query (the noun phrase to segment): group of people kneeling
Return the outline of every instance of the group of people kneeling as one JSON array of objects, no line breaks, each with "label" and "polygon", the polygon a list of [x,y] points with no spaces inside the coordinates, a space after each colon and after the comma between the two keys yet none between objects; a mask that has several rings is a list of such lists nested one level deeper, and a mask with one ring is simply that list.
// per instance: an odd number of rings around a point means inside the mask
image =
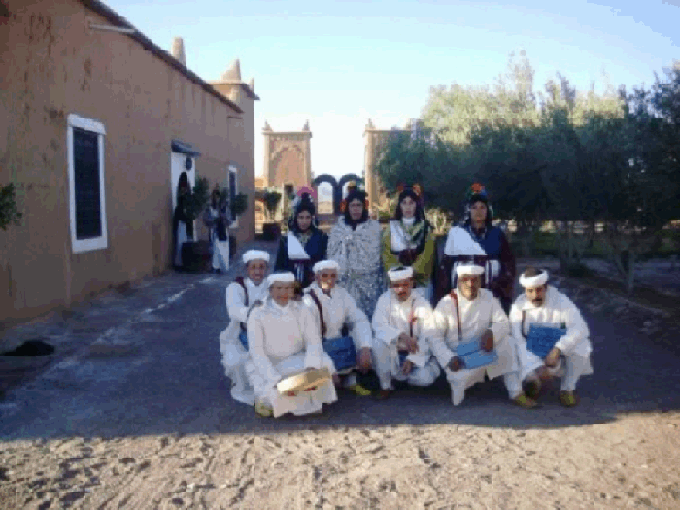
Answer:
[{"label": "group of people kneeling", "polygon": [[[508,318],[497,298],[481,285],[485,267],[470,262],[456,266],[457,286],[433,307],[414,287],[413,268],[404,266],[388,270],[390,287],[378,300],[371,322],[348,292],[336,285],[339,264],[331,259],[314,264],[315,282],[305,289],[302,299],[294,299],[295,276],[287,271],[267,275],[270,254],[252,249],[243,255],[247,275],[230,284],[226,292],[229,326],[220,335],[222,362],[232,383],[231,395],[238,401],[254,406],[260,416],[300,415],[321,412],[323,405],[337,401],[336,387],[343,387],[360,395],[371,394],[357,382],[356,371],[375,370],[380,386],[374,397],[385,400],[392,393],[395,380],[418,386],[431,386],[443,370],[451,387],[453,405],[459,405],[463,401],[466,388],[502,375],[511,401],[524,408],[535,408],[544,382],[556,377],[561,378],[560,403],[568,408],[576,405],[575,387],[580,376],[592,373],[589,330],[576,306],[564,295],[548,283],[548,272],[529,268],[519,279],[526,292],[514,301]],[[303,391],[278,391],[277,384],[285,377],[325,366],[333,378]]]}]

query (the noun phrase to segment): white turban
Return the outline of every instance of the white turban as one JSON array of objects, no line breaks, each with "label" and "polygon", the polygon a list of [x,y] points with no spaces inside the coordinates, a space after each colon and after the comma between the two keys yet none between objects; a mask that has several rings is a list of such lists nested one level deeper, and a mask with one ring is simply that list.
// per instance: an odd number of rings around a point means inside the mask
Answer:
[{"label": "white turban", "polygon": [[412,278],[414,273],[412,267],[406,267],[400,266],[402,267],[397,267],[393,268],[388,271],[388,275],[391,282],[399,281],[404,280],[408,278]]},{"label": "white turban", "polygon": [[270,256],[267,252],[256,250],[250,250],[244,253],[242,257],[243,263],[247,265],[250,262],[254,260],[262,260],[269,264]]},{"label": "white turban", "polygon": [[549,275],[546,270],[542,270],[540,274],[532,277],[528,277],[522,274],[519,279],[519,283],[525,288],[534,288],[539,287],[547,283]]},{"label": "white turban", "polygon": [[276,273],[270,274],[267,278],[267,288],[271,287],[275,283],[293,283],[295,280],[294,276],[292,272],[282,272],[280,273]]},{"label": "white turban", "polygon": [[334,260],[324,260],[316,263],[313,267],[313,271],[315,274],[320,272],[324,270],[334,270],[337,272],[339,269],[339,264]]},{"label": "white turban", "polygon": [[465,275],[471,275],[478,276],[484,274],[485,270],[484,267],[476,264],[468,263],[459,264],[456,268],[456,272],[459,277]]}]

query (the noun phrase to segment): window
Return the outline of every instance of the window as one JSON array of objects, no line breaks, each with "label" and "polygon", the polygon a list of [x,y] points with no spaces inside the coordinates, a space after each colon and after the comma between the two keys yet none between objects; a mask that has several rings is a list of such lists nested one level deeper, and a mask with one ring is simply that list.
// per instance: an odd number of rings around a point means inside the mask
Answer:
[{"label": "window", "polygon": [[67,154],[69,181],[70,228],[73,253],[79,253],[107,248],[107,231],[104,176],[104,137],[106,133],[103,124],[95,120],[83,118],[70,113],[67,124]]},{"label": "window", "polygon": [[[238,170],[236,166],[230,165],[228,168],[228,178],[229,200],[230,207],[235,203],[236,197],[238,193]],[[232,218],[233,220],[230,227],[238,227],[238,216]]]}]

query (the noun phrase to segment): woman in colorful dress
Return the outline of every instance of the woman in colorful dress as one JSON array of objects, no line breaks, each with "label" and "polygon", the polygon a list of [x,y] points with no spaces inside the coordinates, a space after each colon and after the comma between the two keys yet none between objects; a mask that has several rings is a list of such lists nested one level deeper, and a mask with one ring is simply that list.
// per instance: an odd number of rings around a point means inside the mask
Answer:
[{"label": "woman in colorful dress", "polygon": [[411,187],[398,186],[399,193],[394,218],[384,232],[382,254],[385,270],[401,265],[414,268],[414,291],[419,292],[426,300],[431,301],[433,271],[435,267],[436,251],[435,240],[431,224],[425,218],[423,204],[423,195],[422,188],[417,184]]},{"label": "woman in colorful dress", "polygon": [[327,257],[337,262],[339,266],[338,282],[355,300],[359,308],[370,318],[373,314],[378,299],[385,287],[381,258],[381,226],[376,220],[369,219],[366,193],[354,185],[350,185],[348,195],[343,203],[344,215],[339,217],[329,236]]},{"label": "woman in colorful dress", "polygon": [[296,198],[292,205],[292,213],[288,224],[289,230],[288,234],[282,237],[279,244],[274,270],[278,272],[293,272],[297,285],[297,292],[307,287],[314,282],[314,275],[312,268],[316,263],[326,258],[328,236],[315,225],[315,216],[316,210],[311,195],[303,194]]},{"label": "woman in colorful dress", "polygon": [[438,271],[436,299],[439,299],[450,292],[457,285],[456,266],[462,262],[472,262],[483,265],[485,269],[484,287],[489,289],[500,302],[506,314],[509,312],[513,297],[513,288],[516,271],[515,258],[507,238],[501,229],[492,225],[493,211],[485,186],[475,182],[467,192],[464,210],[464,220],[462,226],[454,226],[450,229],[447,239],[443,258]]}]

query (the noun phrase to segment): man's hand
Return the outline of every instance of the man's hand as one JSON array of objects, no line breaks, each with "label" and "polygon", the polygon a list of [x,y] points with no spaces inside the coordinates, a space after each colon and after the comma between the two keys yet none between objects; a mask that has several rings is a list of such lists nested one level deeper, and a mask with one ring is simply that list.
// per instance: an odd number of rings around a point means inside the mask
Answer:
[{"label": "man's hand", "polygon": [[402,371],[404,375],[409,375],[413,369],[414,365],[414,364],[411,360],[406,360],[402,366]]},{"label": "man's hand", "polygon": [[548,367],[554,367],[558,364],[561,354],[560,348],[554,347],[545,359],[545,365]]},{"label": "man's hand", "polygon": [[367,347],[364,347],[360,349],[358,358],[357,369],[364,373],[365,373],[372,368],[372,362],[371,349]]},{"label": "man's hand", "polygon": [[493,349],[493,335],[492,330],[488,329],[482,334],[481,341],[481,345],[482,349],[486,352],[491,352]]},{"label": "man's hand", "polygon": [[416,337],[411,337],[405,333],[401,333],[397,339],[397,351],[407,351],[410,353],[416,353],[418,350],[418,345]]},{"label": "man's hand", "polygon": [[456,372],[462,368],[464,367],[464,365],[460,357],[456,356],[454,356],[451,360],[448,365],[448,368],[454,372]]}]

